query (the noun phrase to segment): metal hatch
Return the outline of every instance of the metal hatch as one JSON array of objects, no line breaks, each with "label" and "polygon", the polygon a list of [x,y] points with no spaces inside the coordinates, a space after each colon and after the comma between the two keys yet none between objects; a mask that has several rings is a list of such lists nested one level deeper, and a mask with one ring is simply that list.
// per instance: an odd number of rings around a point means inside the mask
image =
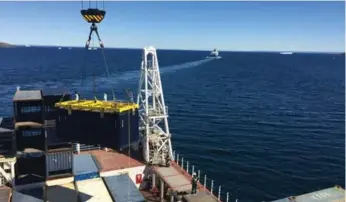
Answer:
[{"label": "metal hatch", "polygon": [[113,200],[117,202],[143,202],[146,200],[145,199],[139,190],[131,179],[128,174],[122,174],[124,175],[120,175],[105,177],[103,178],[107,188],[109,191],[111,195]]}]

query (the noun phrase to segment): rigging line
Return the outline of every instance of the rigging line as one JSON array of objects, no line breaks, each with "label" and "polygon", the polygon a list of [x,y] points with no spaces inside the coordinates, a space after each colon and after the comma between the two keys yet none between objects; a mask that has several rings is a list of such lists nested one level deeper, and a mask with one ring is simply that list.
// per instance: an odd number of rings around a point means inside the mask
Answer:
[{"label": "rigging line", "polygon": [[[132,110],[129,110],[128,113],[128,157],[129,155],[128,162],[128,167],[130,167],[130,163],[131,151],[131,132],[130,130],[131,126],[130,115]],[[129,187],[130,181],[131,180],[128,180],[127,187],[127,200],[129,199],[130,191]]]},{"label": "rigging line", "polygon": [[87,62],[86,61],[87,57],[88,49],[86,49],[84,54],[83,61],[84,59],[84,63],[81,67],[82,70],[80,71],[82,72],[81,79],[81,89],[83,87],[84,81],[84,76]]},{"label": "rigging line", "polygon": [[[103,48],[101,48],[102,53],[106,69],[107,77],[110,78],[109,68],[107,62],[104,52]],[[115,95],[114,88],[112,88],[113,101],[115,99]]]}]

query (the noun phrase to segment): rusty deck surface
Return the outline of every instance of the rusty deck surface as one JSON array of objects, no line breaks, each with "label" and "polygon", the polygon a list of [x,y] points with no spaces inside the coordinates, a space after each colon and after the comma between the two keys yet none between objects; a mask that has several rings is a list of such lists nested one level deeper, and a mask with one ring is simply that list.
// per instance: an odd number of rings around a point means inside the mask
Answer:
[{"label": "rusty deck surface", "polygon": [[144,166],[144,164],[134,159],[123,154],[117,153],[113,151],[94,150],[90,151],[86,151],[81,153],[88,153],[93,155],[95,160],[96,160],[99,168],[99,173],[129,168],[141,166]]}]

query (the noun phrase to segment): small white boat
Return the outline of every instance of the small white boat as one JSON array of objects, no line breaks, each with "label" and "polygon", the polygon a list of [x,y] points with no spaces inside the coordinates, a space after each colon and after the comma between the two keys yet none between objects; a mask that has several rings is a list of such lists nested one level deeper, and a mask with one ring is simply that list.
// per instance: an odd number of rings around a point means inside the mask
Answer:
[{"label": "small white boat", "polygon": [[210,54],[210,55],[205,58],[210,58],[219,59],[222,57],[220,56],[219,55],[219,51],[218,53],[217,49],[214,49]]}]

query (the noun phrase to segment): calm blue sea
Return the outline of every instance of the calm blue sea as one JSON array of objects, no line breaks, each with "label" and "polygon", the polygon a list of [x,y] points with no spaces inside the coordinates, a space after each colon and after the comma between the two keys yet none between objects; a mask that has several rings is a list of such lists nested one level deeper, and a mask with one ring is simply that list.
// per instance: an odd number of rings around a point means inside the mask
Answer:
[{"label": "calm blue sea", "polygon": [[[345,186],[345,139],[344,102],[345,74],[344,70],[345,60],[343,55],[302,53],[290,55],[281,55],[277,53],[233,52],[221,52],[222,60],[204,61],[205,56],[210,52],[194,51],[180,51],[158,50],[165,100],[169,109],[169,122],[172,134],[174,149],[190,162],[190,170],[192,164],[204,174],[215,180],[214,187],[215,192],[218,185],[223,185],[222,193],[230,192],[231,200],[248,201],[259,201],[276,199],[329,187],[337,184]],[[11,103],[16,86],[26,89],[33,89],[45,86],[66,85],[72,90],[78,90],[82,96],[92,97],[94,88],[100,99],[105,91],[111,96],[111,87],[115,88],[118,98],[124,98],[124,89],[128,88],[137,93],[141,55],[141,50],[121,49],[105,49],[111,76],[107,79],[103,58],[100,51],[86,51],[82,48],[64,49],[31,47],[29,48],[0,48],[0,116],[11,116]]]}]

